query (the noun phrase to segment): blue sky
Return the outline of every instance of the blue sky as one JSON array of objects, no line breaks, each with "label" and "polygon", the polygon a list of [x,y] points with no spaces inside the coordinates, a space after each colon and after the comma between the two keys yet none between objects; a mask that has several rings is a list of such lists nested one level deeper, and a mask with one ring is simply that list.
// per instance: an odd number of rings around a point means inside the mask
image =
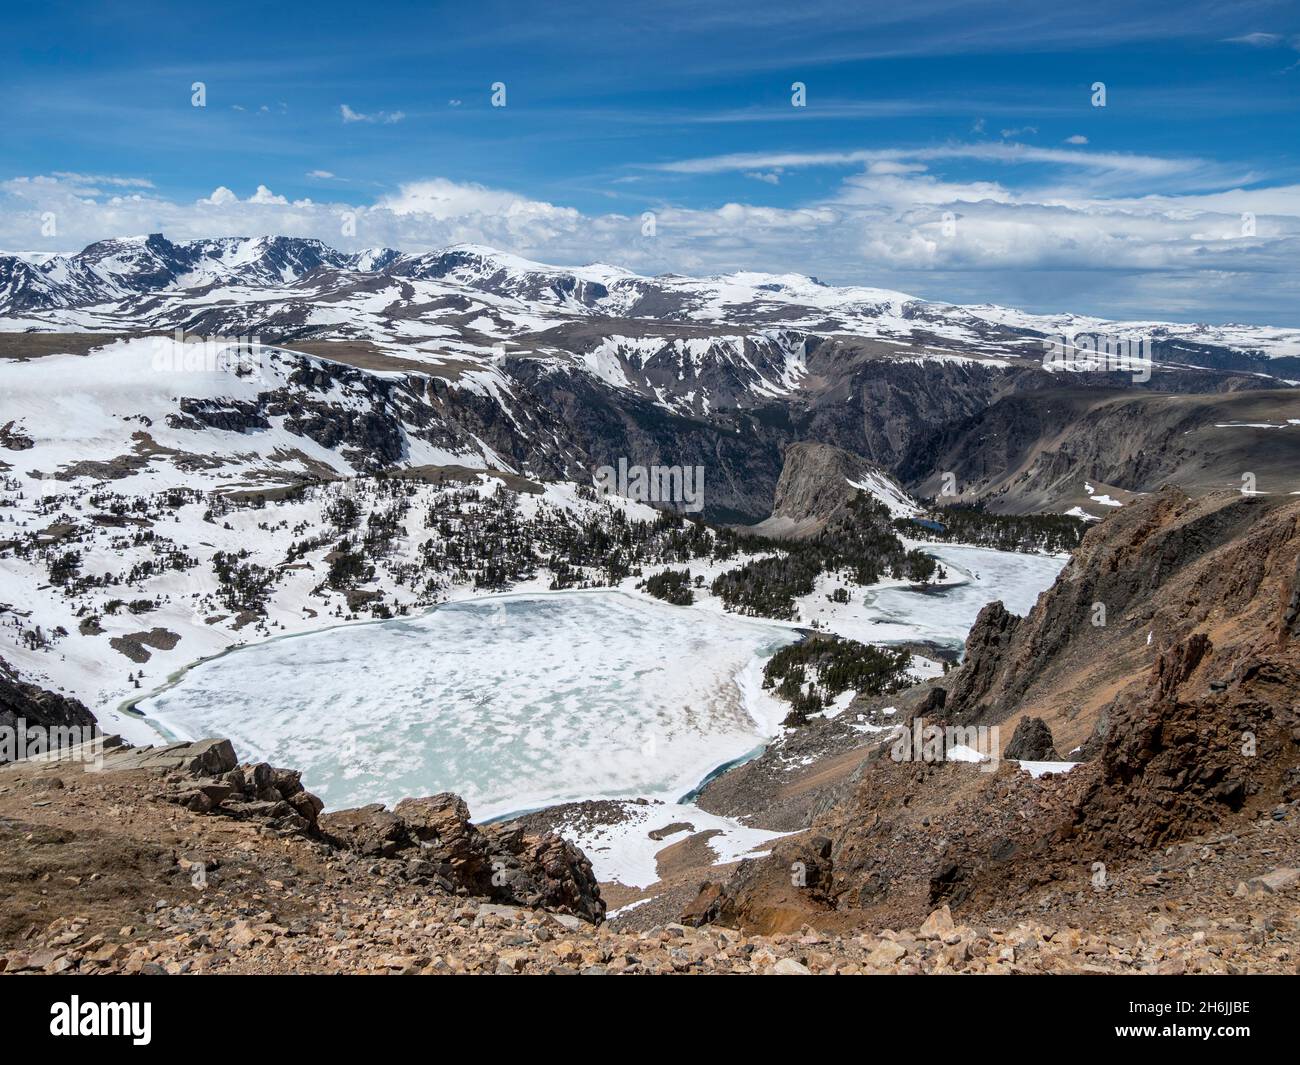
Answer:
[{"label": "blue sky", "polygon": [[[0,245],[23,252],[72,250],[93,239],[160,229],[174,237],[282,232],[317,236],[340,248],[392,244],[415,250],[467,239],[553,262],[611,261],[643,272],[798,271],[832,281],[903,289],[926,297],[1132,317],[1300,324],[1300,135],[1300,3],[1238,3],[909,3],[851,12],[844,3],[646,4],[339,4],[44,4],[9,11],[0,50],[0,89],[6,130],[0,160]],[[492,83],[505,83],[506,107],[491,106]],[[792,107],[792,83],[806,85],[806,107]],[[205,84],[206,107],[191,106],[193,82]],[[1106,84],[1106,107],[1093,106],[1093,83]]]}]

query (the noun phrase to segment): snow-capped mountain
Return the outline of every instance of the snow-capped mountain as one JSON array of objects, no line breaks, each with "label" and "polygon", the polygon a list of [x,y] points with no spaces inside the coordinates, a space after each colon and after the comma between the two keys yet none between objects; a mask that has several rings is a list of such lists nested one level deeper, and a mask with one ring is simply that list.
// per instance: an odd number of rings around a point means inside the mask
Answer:
[{"label": "snow-capped mountain", "polygon": [[[85,441],[50,469],[116,461],[116,475],[161,463],[168,450],[214,460],[205,468],[260,481],[450,463],[547,479],[590,480],[591,470],[616,460],[710,467],[709,511],[717,517],[755,521],[768,516],[787,445],[805,439],[844,448],[928,496],[953,471],[961,498],[991,498],[1003,509],[1088,507],[1084,481],[1144,492],[1162,476],[1195,474],[1209,486],[1287,467],[1291,430],[1254,440],[1254,425],[1288,425],[1300,369],[1300,331],[1122,322],[935,303],[884,289],[829,286],[801,275],[643,276],[612,266],[554,267],[470,244],[418,255],[381,247],[345,254],[315,240],[285,237],[223,238],[175,242],[154,236],[97,242],[76,255],[0,258],[0,349],[11,359],[55,354],[55,360],[0,369],[11,439],[38,438],[61,418],[58,394],[41,389],[56,377],[83,383],[90,404],[113,424],[147,432],[157,445],[141,453],[129,435]],[[1043,368],[1048,339],[1087,332],[1146,340],[1156,368],[1149,383],[1121,373],[1060,373]],[[158,376],[151,362],[220,361],[232,337],[255,355],[259,375],[249,380],[230,372]],[[1105,445],[1108,432],[1131,436],[1138,436],[1123,454]],[[1024,397],[1065,390],[1055,406]],[[186,476],[205,478],[204,464],[190,457]],[[1251,466],[1238,454],[1246,435],[1255,458]],[[75,360],[97,349],[87,372]]]},{"label": "snow-capped mountain", "polygon": [[822,336],[849,335],[899,347],[901,354],[955,355],[978,358],[1043,358],[1042,338],[1088,332],[1153,341],[1158,362],[1165,346],[1182,350],[1181,362],[1222,367],[1223,360],[1300,359],[1300,330],[1105,320],[1077,315],[1033,315],[994,305],[963,306],[922,300],[900,292],[857,286],[829,286],[804,275],[743,272],[719,277],[641,276],[614,266],[555,267],[476,245],[458,245],[436,252],[409,254],[385,247],[343,254],[314,239],[285,237],[219,238],[176,242],[157,235],[100,241],[75,254],[48,256],[38,263],[16,256],[0,256],[0,310],[11,328],[117,328],[126,312],[138,315],[137,328],[190,324],[199,305],[218,308],[233,298],[254,303],[242,315],[228,311],[218,317],[233,325],[295,327],[322,336],[343,325],[343,314],[294,323],[291,310],[302,303],[326,304],[364,316],[348,331],[375,340],[428,337],[430,324],[496,339],[524,338],[565,322],[616,319],[696,327],[783,328]]}]

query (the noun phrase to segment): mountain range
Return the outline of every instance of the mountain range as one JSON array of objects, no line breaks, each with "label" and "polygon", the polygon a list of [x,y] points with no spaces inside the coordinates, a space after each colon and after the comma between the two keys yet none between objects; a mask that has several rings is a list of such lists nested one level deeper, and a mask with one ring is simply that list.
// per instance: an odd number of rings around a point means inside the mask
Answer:
[{"label": "mountain range", "polygon": [[[385,248],[344,254],[316,240],[282,236],[172,241],[158,235],[98,242],[73,255],[0,257],[0,355],[22,358],[59,348],[82,352],[111,339],[163,334],[201,340],[248,337],[283,350],[285,360],[319,358],[369,396],[369,429],[348,429],[360,469],[420,464],[421,441],[453,455],[459,464],[546,479],[590,480],[591,471],[621,455],[631,463],[703,466],[707,471],[706,514],[717,520],[756,522],[769,516],[786,446],[801,439],[827,443],[861,456],[924,497],[939,494],[1009,512],[1069,510],[1099,518],[1112,501],[1176,479],[1192,492],[1237,487],[1248,472],[1261,491],[1294,491],[1295,382],[1300,379],[1300,331],[1264,327],[1106,321],[1077,315],[1035,316],[1001,307],[935,303],[884,289],[828,286],[803,275],[640,276],[613,266],[552,267],[472,244],[416,255]],[[1067,372],[1043,365],[1051,344],[1081,336],[1143,344],[1153,364],[1149,379],[1119,371]],[[303,390],[304,376],[289,371],[278,401]],[[191,421],[221,397],[189,395]],[[325,466],[348,472],[330,444]]]}]

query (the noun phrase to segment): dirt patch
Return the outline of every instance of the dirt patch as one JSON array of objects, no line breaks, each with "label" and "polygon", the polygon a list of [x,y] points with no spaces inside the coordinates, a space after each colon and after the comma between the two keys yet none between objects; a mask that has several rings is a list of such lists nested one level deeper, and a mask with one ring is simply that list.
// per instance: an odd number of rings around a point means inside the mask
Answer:
[{"label": "dirt patch", "polygon": [[129,634],[112,638],[109,642],[111,647],[138,664],[142,664],[150,659],[151,655],[147,647],[151,647],[157,650],[169,651],[175,648],[181,638],[178,634],[161,627],[156,627],[148,631]]},{"label": "dirt patch", "polygon": [[131,339],[149,335],[163,335],[139,332],[113,333],[43,332],[0,332],[0,359],[25,360],[60,354],[86,355],[93,350],[112,344],[119,340]]}]

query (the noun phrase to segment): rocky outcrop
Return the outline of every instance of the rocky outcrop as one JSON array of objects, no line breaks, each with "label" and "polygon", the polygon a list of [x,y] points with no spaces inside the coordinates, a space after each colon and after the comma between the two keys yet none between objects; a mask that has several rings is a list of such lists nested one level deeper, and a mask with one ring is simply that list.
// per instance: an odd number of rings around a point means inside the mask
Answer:
[{"label": "rocky outcrop", "polygon": [[1193,499],[1177,488],[1168,487],[1150,496],[1139,498],[1090,530],[1064,570],[1023,620],[1010,615],[997,603],[985,607],[968,636],[963,667],[942,682],[948,693],[944,715],[952,722],[992,724],[1031,708],[1048,723],[1067,750],[1082,745],[1116,693],[1126,686],[1139,687],[1160,652],[1201,627],[1222,622],[1248,633],[1276,624],[1287,608],[1277,598],[1291,576],[1294,563],[1296,503],[1228,492]]},{"label": "rocky outcrop", "polygon": [[[40,728],[46,730],[73,727],[86,730],[95,727],[96,719],[89,709],[78,700],[69,698],[20,680],[16,672],[0,657],[0,727],[16,734],[23,729]],[[10,753],[0,744],[0,764],[10,760]]]},{"label": "rocky outcrop", "polygon": [[771,516],[755,528],[766,535],[803,537],[814,535],[832,523],[861,491],[857,485],[872,483],[900,503],[910,502],[905,491],[887,473],[853,452],[824,443],[801,441],[786,446],[780,477],[775,489]]},{"label": "rocky outcrop", "polygon": [[1040,717],[1026,717],[1019,720],[1011,740],[1004,752],[1004,757],[1016,760],[1043,761],[1056,761],[1060,760],[1054,745],[1051,730]]},{"label": "rocky outcrop", "polygon": [[[816,892],[791,890],[786,854],[752,861],[698,900],[690,916],[759,931],[789,926],[798,912],[821,927],[921,916],[942,902],[957,912],[990,911],[1059,887],[1085,899],[1127,862],[1143,869],[1173,846],[1217,832],[1236,842],[1248,826],[1289,825],[1300,819],[1300,641],[1293,632],[1300,531],[1300,502],[1225,494],[1197,500],[1171,489],[1136,502],[1089,533],[1062,574],[1024,619],[995,604],[985,609],[970,636],[965,664],[903,710],[910,717],[925,704],[927,721],[966,727],[1019,719],[1000,767],[945,761],[896,761],[885,738],[866,751],[848,780],[854,785],[817,811],[808,832],[830,842],[818,855]],[[1082,743],[1093,758],[1066,774],[1033,778],[1011,760],[1053,761]]]},{"label": "rocky outcrop", "polygon": [[1017,633],[1025,619],[1010,613],[1000,601],[994,601],[981,609],[965,641],[963,664],[945,691],[947,695],[942,704],[947,719],[964,723],[985,720],[998,720],[1001,716],[997,698],[1001,693],[998,683],[1012,654]]},{"label": "rocky outcrop", "polygon": [[323,815],[321,825],[333,843],[364,856],[403,862],[409,879],[430,883],[449,892],[572,914],[594,923],[603,919],[605,910],[590,862],[579,849],[553,833],[528,834],[515,825],[490,825],[481,829],[470,823],[468,806],[458,795],[443,793],[428,797],[403,799],[391,812],[380,804]]},{"label": "rocky outcrop", "polygon": [[799,929],[813,913],[834,911],[835,905],[832,894],[831,840],[822,837],[780,843],[763,859],[742,861],[726,883],[711,882],[702,883],[698,897],[686,907],[683,922],[696,926],[715,922],[727,926],[751,926],[774,932],[787,932]]},{"label": "rocky outcrop", "polygon": [[230,740],[217,738],[152,747],[130,748],[115,737],[45,755],[39,760],[52,766],[81,764],[98,774],[140,771],[163,777],[155,797],[197,813],[253,823],[270,836],[306,838],[377,863],[402,882],[461,896],[486,899],[570,915],[595,924],[603,920],[606,911],[590,862],[580,849],[551,832],[533,833],[514,823],[475,827],[464,799],[452,793],[403,800],[391,811],[379,804],[323,814],[323,802],[303,787],[300,771],[258,763],[240,764]]},{"label": "rocky outcrop", "polygon": [[822,527],[857,493],[849,482],[858,476],[866,463],[861,457],[841,448],[812,442],[797,442],[786,447],[780,478],[776,484],[771,517],[785,520],[799,526]]},{"label": "rocky outcrop", "polygon": [[1243,652],[1230,666],[1205,634],[1197,632],[1161,654],[1142,693],[1124,695],[1112,709],[1106,736],[1100,745],[1099,770],[1090,787],[1076,799],[1074,833],[1083,834],[1110,851],[1158,846],[1211,828],[1258,796],[1269,804],[1294,802],[1297,792],[1289,782],[1298,754],[1300,715],[1295,704],[1295,692],[1300,689],[1300,657],[1294,644],[1280,652]]}]

